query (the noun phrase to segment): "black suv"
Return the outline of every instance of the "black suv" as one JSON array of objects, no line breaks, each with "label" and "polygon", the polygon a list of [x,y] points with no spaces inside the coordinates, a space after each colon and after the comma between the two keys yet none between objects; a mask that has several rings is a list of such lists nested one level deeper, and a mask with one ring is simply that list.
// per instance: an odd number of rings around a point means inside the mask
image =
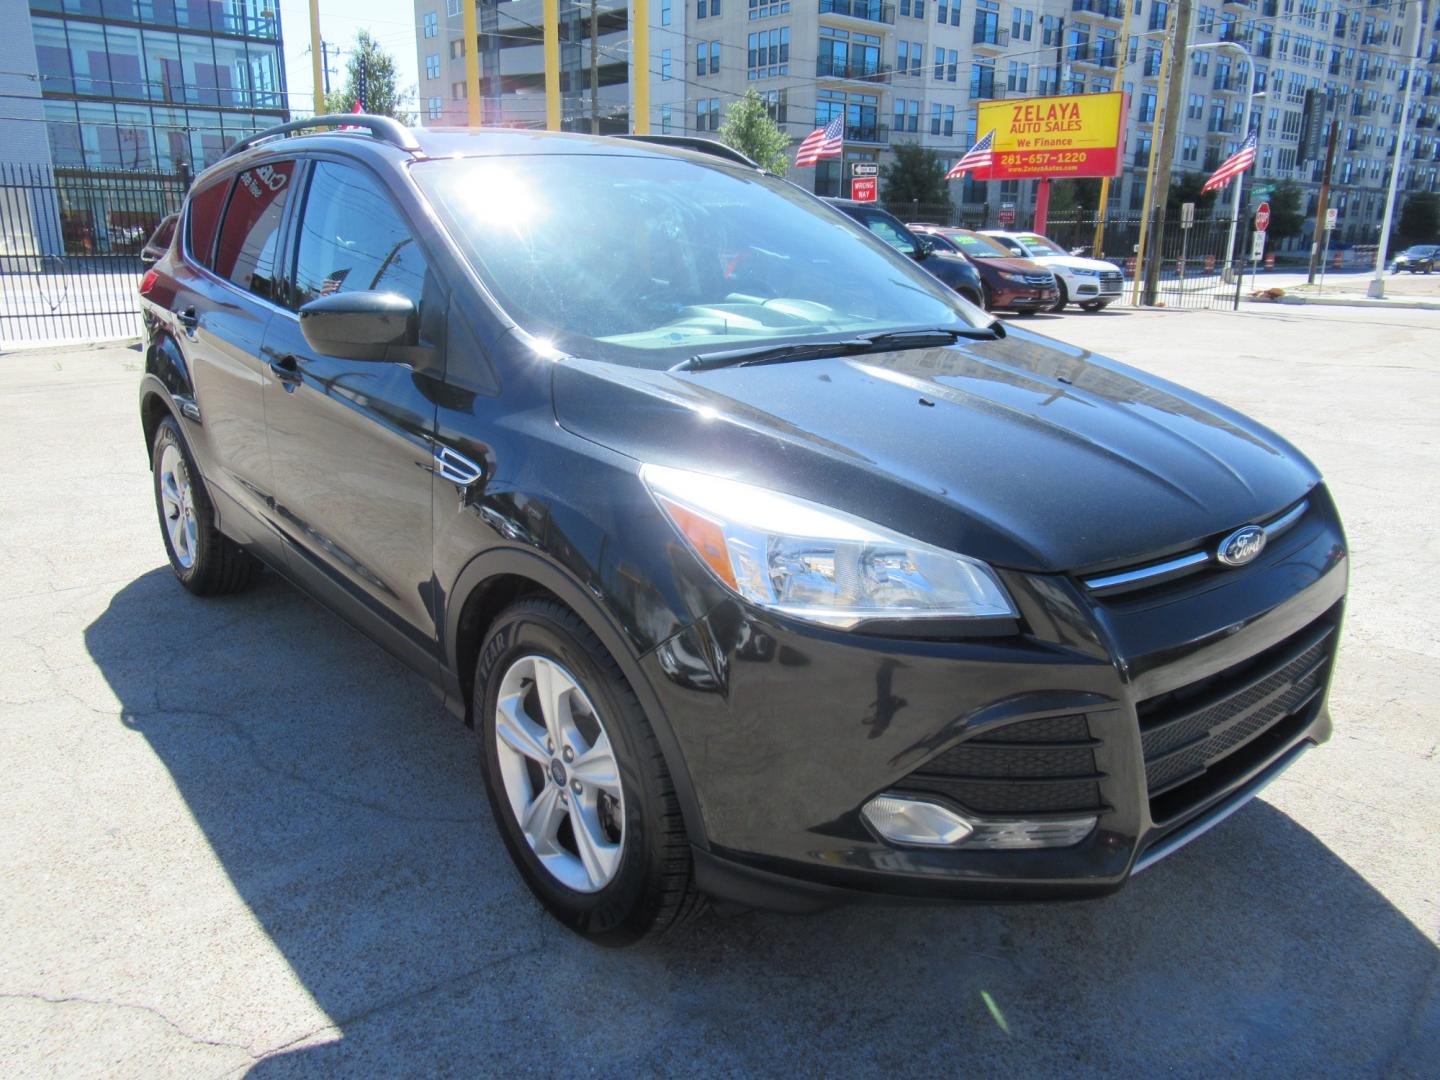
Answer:
[{"label": "black suv", "polygon": [[1331,730],[1325,701],[1346,590],[1348,551],[1334,505],[1313,466],[1282,438],[1223,406],[1127,367],[991,320],[898,252],[797,186],[720,155],[639,141],[526,131],[412,132],[385,118],[345,116],[304,123],[363,128],[290,137],[294,124],[248,139],[196,180],[175,239],[142,286],[154,322],[139,402],[163,538],[178,580],[197,595],[234,592],[270,566],[410,662],[476,733],[496,822],[528,886],[568,925],[601,941],[628,941],[672,927],[705,897],[796,910],[866,894],[993,900],[1102,895],[1230,813]]},{"label": "black suv", "polygon": [[984,308],[984,286],[979,272],[962,256],[945,251],[930,239],[911,230],[893,214],[871,203],[827,197],[825,201],[925,268],[966,300],[978,307]]}]

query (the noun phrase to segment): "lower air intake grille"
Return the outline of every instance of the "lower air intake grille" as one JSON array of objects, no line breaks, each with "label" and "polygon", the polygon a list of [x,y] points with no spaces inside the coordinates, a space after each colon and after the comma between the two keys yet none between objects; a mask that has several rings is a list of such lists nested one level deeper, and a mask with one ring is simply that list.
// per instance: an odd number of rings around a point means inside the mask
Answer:
[{"label": "lower air intake grille", "polygon": [[1111,271],[1100,273],[1100,288],[1102,293],[1116,293],[1120,292],[1123,286],[1123,276],[1118,272]]},{"label": "lower air intake grille", "polygon": [[894,786],[895,791],[938,795],[977,813],[1017,815],[1091,811],[1101,808],[1093,741],[1084,715],[1073,715],[1021,721],[988,730],[941,753]]},{"label": "lower air intake grille", "polygon": [[1334,625],[1327,620],[1311,626],[1246,662],[1174,692],[1141,703],[1138,708],[1152,816],[1157,821],[1175,817],[1206,798],[1226,780],[1232,760],[1263,735],[1302,720],[1323,689],[1334,642]]}]

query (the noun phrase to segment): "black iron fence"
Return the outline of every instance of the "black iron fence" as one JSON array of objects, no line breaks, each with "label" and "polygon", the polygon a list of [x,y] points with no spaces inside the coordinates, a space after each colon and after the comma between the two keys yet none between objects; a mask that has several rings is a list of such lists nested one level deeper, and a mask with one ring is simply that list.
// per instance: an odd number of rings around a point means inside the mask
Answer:
[{"label": "black iron fence", "polygon": [[[1176,214],[1169,214],[1162,229],[1148,229],[1147,248],[1159,247],[1160,264],[1154,300],[1157,305],[1194,309],[1232,307],[1238,303],[1236,292],[1237,268],[1248,268],[1251,236],[1248,222],[1241,222],[1234,241],[1235,253],[1228,262],[1226,256],[1230,222],[1228,217],[1198,218],[1186,228]],[[1108,214],[1099,252],[1095,251],[1097,216],[1093,213],[1049,216],[1044,235],[1067,253],[1101,258],[1120,266],[1125,276],[1124,304],[1135,295],[1136,258],[1141,229],[1141,216],[1133,211]],[[1029,230],[1031,215],[1027,209],[1021,222],[999,220],[1003,214],[986,205],[902,203],[885,204],[904,221],[974,229]]]},{"label": "black iron fence", "polygon": [[142,272],[140,250],[162,220],[180,207],[189,177],[148,174],[92,174],[28,165],[0,164],[0,345],[11,348],[24,345],[112,339],[140,334],[140,309],[137,288]]}]

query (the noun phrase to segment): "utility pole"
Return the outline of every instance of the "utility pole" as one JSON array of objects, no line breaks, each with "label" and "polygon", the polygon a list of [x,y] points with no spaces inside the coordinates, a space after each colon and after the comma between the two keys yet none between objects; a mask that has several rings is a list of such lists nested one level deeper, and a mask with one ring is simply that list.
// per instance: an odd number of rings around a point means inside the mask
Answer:
[{"label": "utility pole", "polygon": [[463,0],[464,7],[462,25],[464,57],[465,61],[467,112],[467,125],[474,128],[482,125],[482,103],[479,78],[480,74],[479,41],[477,18],[477,0]]},{"label": "utility pole", "polygon": [[631,7],[631,17],[633,21],[631,28],[632,41],[631,48],[630,80],[633,91],[633,112],[631,116],[631,134],[650,134],[650,91],[649,0],[633,0]]},{"label": "utility pole", "polygon": [[562,111],[559,33],[559,0],[544,0],[542,7],[543,44],[546,129],[552,131],[562,131]]},{"label": "utility pole", "polygon": [[324,79],[322,71],[322,42],[320,28],[318,0],[310,0],[309,5],[313,90],[315,115],[322,115],[325,110],[325,100]]},{"label": "utility pole", "polygon": [[[1098,259],[1103,258],[1105,229],[1111,181],[1111,177],[1107,176],[1101,179],[1097,217],[1092,246],[1091,257]],[[1128,46],[1130,31],[1130,23],[1134,6],[1131,0],[1120,0],[1123,10],[1122,24],[1119,39],[1119,51],[1117,57],[1118,82],[1123,87],[1128,66]],[[1123,174],[1123,161],[1120,166]]]},{"label": "utility pole", "polygon": [[599,85],[598,62],[598,23],[597,0],[590,0],[590,96],[591,134],[600,134],[599,101],[598,89]]},{"label": "utility pole", "polygon": [[1146,259],[1148,236],[1155,176],[1164,110],[1164,97],[1168,84],[1173,41],[1173,15],[1167,15],[1167,25],[1163,40],[1156,110],[1151,129],[1151,145],[1148,157],[1144,190],[1144,200],[1136,249],[1136,272],[1132,282],[1131,305],[1139,305],[1141,298],[1141,287]]},{"label": "utility pole", "polygon": [[1185,66],[1188,62],[1188,53],[1192,0],[1178,0],[1171,58],[1171,74],[1168,80],[1159,160],[1157,165],[1154,190],[1149,193],[1153,208],[1155,241],[1145,269],[1144,303],[1148,306],[1156,302],[1163,251],[1164,228],[1173,160],[1181,126],[1180,118],[1184,103],[1182,99]]},{"label": "utility pole", "polygon": [[1421,3],[1413,3],[1412,7],[1415,13],[1415,32],[1411,44],[1411,55],[1406,64],[1406,85],[1400,115],[1386,201],[1377,251],[1374,275],[1366,294],[1372,299],[1383,299],[1385,294],[1384,270],[1405,146],[1412,97],[1425,26],[1428,25],[1428,13]]},{"label": "utility pole", "polygon": [[1320,189],[1318,195],[1317,206],[1309,265],[1308,283],[1314,284],[1317,272],[1317,264],[1321,256],[1321,247],[1328,207],[1328,202],[1334,158],[1339,127],[1339,119],[1332,119],[1330,123]]}]

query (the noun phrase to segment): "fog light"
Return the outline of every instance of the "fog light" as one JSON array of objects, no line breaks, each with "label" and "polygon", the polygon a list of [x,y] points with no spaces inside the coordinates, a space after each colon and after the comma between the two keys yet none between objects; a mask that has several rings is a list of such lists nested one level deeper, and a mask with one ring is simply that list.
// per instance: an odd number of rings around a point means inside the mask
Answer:
[{"label": "fog light", "polygon": [[883,838],[895,844],[927,846],[956,846],[973,832],[972,824],[959,815],[935,803],[886,795],[874,798],[863,807],[863,815]]},{"label": "fog light", "polygon": [[973,832],[961,846],[968,849],[1028,849],[1070,847],[1085,839],[1096,825],[1097,817],[1087,816],[1069,819],[1043,820],[1004,819],[978,819],[973,824]]},{"label": "fog light", "polygon": [[1015,850],[1070,847],[1083,841],[1097,825],[1096,815],[1047,819],[989,818],[965,814],[934,802],[888,794],[871,799],[863,808],[864,817],[883,839],[895,845],[957,848],[969,850]]}]

